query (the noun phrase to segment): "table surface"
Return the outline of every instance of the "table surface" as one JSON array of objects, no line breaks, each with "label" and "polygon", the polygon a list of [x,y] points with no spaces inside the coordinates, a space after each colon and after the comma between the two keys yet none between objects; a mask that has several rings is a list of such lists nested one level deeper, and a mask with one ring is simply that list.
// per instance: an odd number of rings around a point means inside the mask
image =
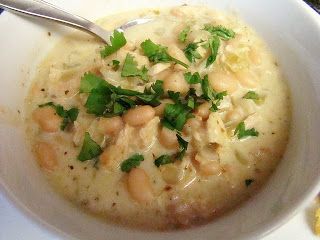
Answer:
[{"label": "table surface", "polygon": [[[4,195],[0,193],[0,240],[26,240],[30,239],[35,240],[39,239],[44,240],[63,240],[42,228],[36,223],[29,219],[24,215],[4,197]],[[314,235],[313,230],[314,212],[316,205],[315,203],[310,203],[309,207],[303,210],[284,225],[263,239],[264,240],[283,240],[287,239],[294,240],[316,240],[320,239],[320,238]]]}]

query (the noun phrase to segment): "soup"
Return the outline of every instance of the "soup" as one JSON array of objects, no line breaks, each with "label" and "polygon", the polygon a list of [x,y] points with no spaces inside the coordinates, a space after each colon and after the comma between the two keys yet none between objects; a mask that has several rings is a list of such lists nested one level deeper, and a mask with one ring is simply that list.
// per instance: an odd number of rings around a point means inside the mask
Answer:
[{"label": "soup", "polygon": [[42,170],[54,188],[68,199],[87,211],[119,224],[147,229],[164,230],[189,227],[208,222],[238,205],[257,191],[267,180],[284,154],[288,138],[290,123],[290,105],[289,92],[278,65],[265,44],[254,31],[236,17],[204,7],[182,6],[172,8],[134,11],[107,17],[98,23],[110,30],[133,19],[147,16],[155,20],[145,24],[129,28],[123,33],[115,31],[110,45],[105,45],[92,37],[79,33],[64,38],[51,51],[39,67],[27,100],[27,131],[34,154]]}]

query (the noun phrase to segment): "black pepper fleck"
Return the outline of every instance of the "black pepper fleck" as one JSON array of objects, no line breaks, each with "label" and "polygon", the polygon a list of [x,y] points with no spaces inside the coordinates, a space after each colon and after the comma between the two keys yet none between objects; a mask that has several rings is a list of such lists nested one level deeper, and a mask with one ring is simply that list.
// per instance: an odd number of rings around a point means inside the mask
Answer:
[{"label": "black pepper fleck", "polygon": [[64,155],[67,155],[67,152],[64,152]]},{"label": "black pepper fleck", "polygon": [[69,90],[65,90],[65,94],[66,96],[69,92]]},{"label": "black pepper fleck", "polygon": [[112,204],[112,207],[116,206],[116,203],[114,201]]},{"label": "black pepper fleck", "polygon": [[67,166],[72,170],[74,169],[74,166],[72,165]]},{"label": "black pepper fleck", "polygon": [[43,88],[40,90],[43,92],[46,90]]},{"label": "black pepper fleck", "polygon": [[47,32],[48,36],[51,36],[51,32]]}]

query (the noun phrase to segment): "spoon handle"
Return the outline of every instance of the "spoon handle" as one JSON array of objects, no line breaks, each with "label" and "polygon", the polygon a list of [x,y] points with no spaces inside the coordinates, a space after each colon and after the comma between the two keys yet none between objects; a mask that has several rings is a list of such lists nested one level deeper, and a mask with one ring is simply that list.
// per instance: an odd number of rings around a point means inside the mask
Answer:
[{"label": "spoon handle", "polygon": [[58,22],[71,27],[88,32],[97,36],[103,40],[104,42],[108,42],[110,37],[111,33],[103,29],[97,25],[91,22],[86,19],[76,15],[71,14],[51,4],[41,0],[0,0],[0,7],[17,12],[25,14],[43,18]]}]

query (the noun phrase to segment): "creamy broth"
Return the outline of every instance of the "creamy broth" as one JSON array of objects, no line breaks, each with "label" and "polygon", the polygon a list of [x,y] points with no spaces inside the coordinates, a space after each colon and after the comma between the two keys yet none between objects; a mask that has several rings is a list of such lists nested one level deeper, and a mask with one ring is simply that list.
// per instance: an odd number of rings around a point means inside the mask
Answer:
[{"label": "creamy broth", "polygon": [[[104,59],[99,54],[105,45],[92,37],[79,33],[67,37],[55,46],[39,67],[27,100],[27,132],[36,157],[41,168],[54,188],[67,198],[90,212],[112,221],[129,226],[160,230],[182,228],[207,222],[231,209],[250,196],[265,183],[283,155],[287,144],[290,121],[290,102],[288,89],[277,64],[264,43],[255,32],[236,17],[202,7],[181,6],[168,9],[144,10],[115,15],[98,22],[107,29],[112,29],[130,20],[145,16],[156,19],[146,24],[133,27],[125,31],[126,45]],[[79,92],[81,80],[88,71],[113,85],[141,92],[157,80],[163,80],[164,94],[161,98],[162,105],[152,107],[147,104],[128,110],[119,116],[110,118],[87,113],[88,93]],[[168,90],[179,92],[183,98],[190,88],[194,88],[196,96],[203,102],[189,112],[193,114],[184,125],[181,131],[171,130],[164,126],[164,109],[166,105],[174,105],[167,95]],[[188,69],[172,61],[153,63],[141,49],[141,45],[147,38],[168,48],[168,55],[189,65]],[[145,66],[148,71],[148,82],[143,81],[140,77],[120,77],[128,53],[133,56],[140,70]],[[78,161],[86,132],[102,151],[95,159]],[[62,105],[66,109],[77,108],[79,113],[75,121],[69,119],[64,130],[60,130],[62,118],[54,106],[38,106],[49,102]],[[223,26],[234,31],[235,35],[226,39],[203,29],[206,24],[213,26]],[[226,93],[220,101],[205,99],[202,84],[207,75],[210,89],[215,93]],[[210,39],[218,39],[220,44],[215,62],[206,67],[207,60],[211,53]],[[123,162],[135,154],[142,155],[144,159],[126,172],[123,168]],[[191,63],[183,52],[191,42],[197,44],[195,59]],[[188,72],[199,72],[201,83],[188,84],[183,75]],[[176,136],[177,132],[189,144],[184,155]],[[154,161],[163,154],[168,155],[171,162],[157,166]],[[112,59],[119,61],[119,68],[113,65]],[[185,43],[181,33],[185,29]]]}]

